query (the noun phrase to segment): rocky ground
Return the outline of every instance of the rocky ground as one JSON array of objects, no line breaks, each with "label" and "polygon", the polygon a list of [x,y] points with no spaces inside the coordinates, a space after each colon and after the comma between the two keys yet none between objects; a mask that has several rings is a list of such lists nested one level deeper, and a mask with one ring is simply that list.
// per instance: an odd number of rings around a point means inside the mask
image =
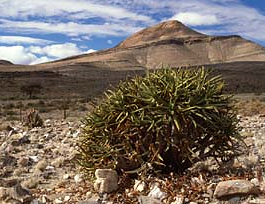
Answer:
[{"label": "rocky ground", "polygon": [[37,128],[29,129],[18,122],[7,125],[2,125],[0,132],[0,203],[10,203],[14,204],[29,203],[33,204],[50,203],[77,203],[81,204],[104,203],[139,203],[144,204],[167,203],[171,204],[198,203],[209,203],[213,204],[230,203],[247,203],[258,204],[265,203],[265,115],[257,115],[249,117],[240,117],[241,133],[248,147],[244,149],[244,154],[234,161],[218,166],[215,161],[209,160],[202,162],[196,164],[182,175],[177,175],[173,174],[156,177],[138,178],[138,180],[126,178],[119,178],[119,188],[113,193],[108,194],[95,191],[92,183],[81,173],[77,164],[73,162],[77,152],[77,147],[76,143],[82,130],[82,125],[78,119],[72,121],[46,120],[43,127]]}]

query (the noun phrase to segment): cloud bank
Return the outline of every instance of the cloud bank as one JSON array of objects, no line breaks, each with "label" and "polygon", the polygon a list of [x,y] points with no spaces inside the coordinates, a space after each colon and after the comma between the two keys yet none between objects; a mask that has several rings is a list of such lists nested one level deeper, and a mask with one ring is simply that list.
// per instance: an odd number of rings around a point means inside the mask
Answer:
[{"label": "cloud bank", "polygon": [[37,64],[59,59],[81,54],[86,53],[91,53],[96,51],[97,50],[90,49],[85,51],[78,48],[76,44],[70,43],[66,43],[64,44],[54,44],[46,46],[32,46],[28,47],[20,46],[0,46],[0,59],[2,59],[10,61],[16,64]]}]

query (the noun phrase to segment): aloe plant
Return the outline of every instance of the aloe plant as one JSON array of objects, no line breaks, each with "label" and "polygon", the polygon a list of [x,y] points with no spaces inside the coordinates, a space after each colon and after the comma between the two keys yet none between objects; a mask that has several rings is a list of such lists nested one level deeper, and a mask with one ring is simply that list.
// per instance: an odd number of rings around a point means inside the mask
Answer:
[{"label": "aloe plant", "polygon": [[176,69],[164,68],[148,73],[143,77],[138,76],[129,81],[121,82],[115,90],[110,90],[105,93],[105,97],[86,117],[84,121],[85,127],[79,142],[80,151],[79,158],[79,163],[85,170],[92,172],[97,168],[110,168],[129,173],[146,169],[147,163],[152,165],[156,169],[164,169],[172,171],[182,171],[189,167],[195,162],[205,159],[209,157],[213,157],[218,160],[226,160],[231,158],[237,154],[235,145],[238,140],[238,136],[236,112],[231,104],[232,96],[222,94],[224,83],[221,76],[209,77],[209,71],[203,68],[197,69]]}]

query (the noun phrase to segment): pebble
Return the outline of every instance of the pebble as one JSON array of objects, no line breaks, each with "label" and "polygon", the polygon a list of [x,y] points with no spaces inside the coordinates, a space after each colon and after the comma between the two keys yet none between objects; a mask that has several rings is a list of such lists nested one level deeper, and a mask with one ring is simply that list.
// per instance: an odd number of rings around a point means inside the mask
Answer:
[{"label": "pebble", "polygon": [[136,180],[135,179],[134,190],[139,192],[143,192],[147,187],[146,183],[144,181]]},{"label": "pebble", "polygon": [[95,172],[96,180],[94,183],[94,188],[97,192],[102,193],[110,193],[116,191],[118,188],[118,176],[116,171],[111,169],[97,169]]},{"label": "pebble", "polygon": [[83,181],[83,175],[82,174],[78,174],[74,176],[74,181],[77,183],[79,183]]},{"label": "pebble", "polygon": [[163,203],[158,200],[152,197],[148,196],[140,196],[139,199],[139,204],[161,204]]},{"label": "pebble", "polygon": [[154,186],[150,192],[149,192],[148,196],[151,197],[155,198],[161,201],[168,195],[164,192],[162,191],[161,190],[158,186]]},{"label": "pebble", "polygon": [[172,204],[183,204],[184,202],[184,196],[180,195],[177,196],[173,199],[176,200],[170,203]]},{"label": "pebble", "polygon": [[43,161],[39,161],[35,166],[35,169],[42,171],[44,171],[45,170],[47,166],[47,162],[45,160],[41,160]]},{"label": "pebble", "polygon": [[68,174],[64,174],[63,177],[64,180],[66,180],[70,178],[70,175]]}]

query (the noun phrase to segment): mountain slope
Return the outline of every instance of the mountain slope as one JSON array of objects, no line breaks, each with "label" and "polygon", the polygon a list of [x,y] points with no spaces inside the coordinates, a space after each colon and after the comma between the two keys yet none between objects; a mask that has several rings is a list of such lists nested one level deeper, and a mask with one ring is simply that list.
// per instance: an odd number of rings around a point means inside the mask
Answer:
[{"label": "mountain slope", "polygon": [[0,65],[13,65],[10,61],[4,60],[0,60]]},{"label": "mountain slope", "polygon": [[96,64],[101,68],[103,67],[117,70],[124,69],[140,69],[144,68],[151,69],[157,68],[161,66],[161,64],[168,64],[174,66],[183,66],[211,64],[242,61],[265,61],[265,48],[259,45],[235,35],[231,36],[210,36],[202,34],[192,30],[181,23],[177,21],[167,21],[143,30],[136,33],[122,42],[117,46],[111,49],[65,59],[43,65],[48,67],[61,66],[69,64],[88,63]]}]

